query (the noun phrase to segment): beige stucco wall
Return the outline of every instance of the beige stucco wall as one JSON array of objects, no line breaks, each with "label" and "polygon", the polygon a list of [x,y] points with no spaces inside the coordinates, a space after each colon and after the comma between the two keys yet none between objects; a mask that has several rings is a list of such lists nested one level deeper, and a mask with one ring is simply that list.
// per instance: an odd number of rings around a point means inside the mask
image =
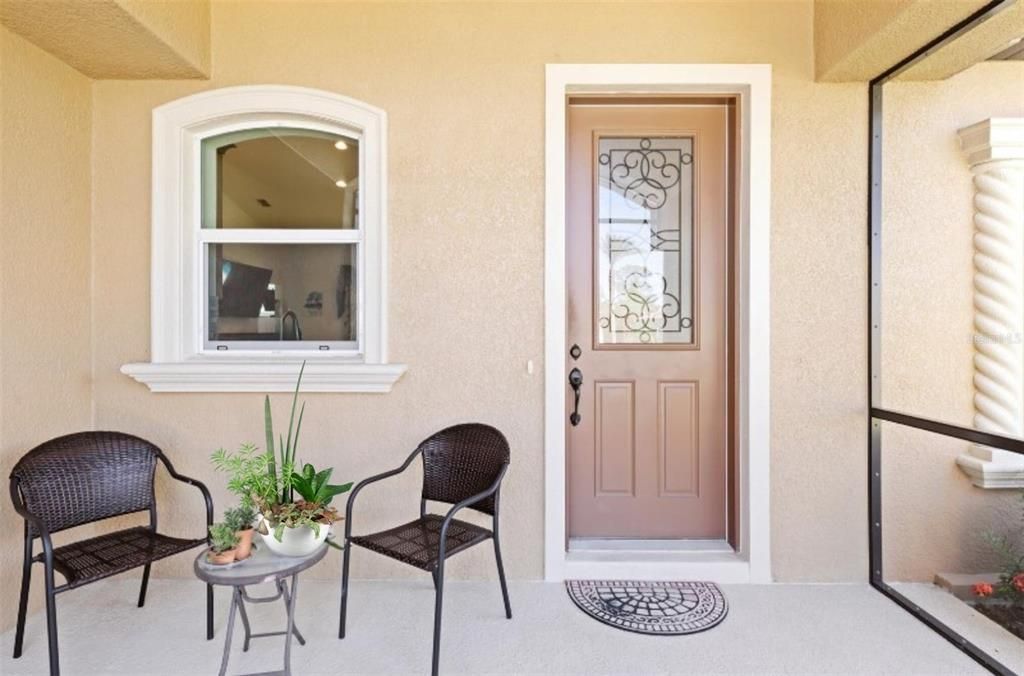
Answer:
[{"label": "beige stucco wall", "polygon": [[[390,395],[309,395],[302,444],[308,460],[335,465],[338,478],[358,478],[397,464],[421,437],[451,422],[476,419],[495,424],[509,434],[514,458],[503,497],[503,537],[510,576],[536,578],[542,575],[543,450],[542,429],[544,64],[551,62],[767,62],[773,64],[772,409],[772,528],[774,573],[779,580],[862,580],[866,573],[865,392],[864,376],[866,95],[863,84],[814,84],[811,2],[539,4],[214,3],[212,11],[213,78],[208,82],[97,82],[94,86],[94,250],[106,259],[95,267],[95,424],[140,433],[165,447],[183,471],[207,479],[223,507],[223,483],[210,469],[206,457],[218,446],[261,440],[259,395],[155,395],[118,372],[120,365],[149,357],[150,115],[153,106],[208,88],[251,83],[293,84],[327,89],[383,107],[390,115],[391,355],[411,368]],[[415,514],[417,475],[413,473],[364,496],[355,528],[376,528]],[[161,522],[170,530],[195,530],[201,514],[188,491]],[[461,555],[451,568],[457,576],[491,576],[494,562],[484,548]],[[354,575],[379,577],[411,574],[400,566],[365,553],[354,556]],[[155,575],[190,575],[185,557],[156,566]],[[320,576],[336,576],[337,560],[317,570]],[[284,416],[286,397],[277,397],[277,411]],[[538,366],[532,376],[525,371],[528,358]]]},{"label": "beige stucco wall", "polygon": [[[957,139],[957,130],[990,117],[1024,117],[1024,62],[986,62],[942,82],[893,82],[885,86],[883,194],[884,241],[883,280],[883,406],[965,426],[973,423],[973,189],[971,171]],[[955,464],[955,457],[967,449],[967,443],[888,425],[883,431],[885,545],[887,578],[929,580],[938,572],[980,572],[992,565],[981,536],[984,531],[1017,524],[1019,517],[1019,492],[975,489]]]},{"label": "beige stucco wall", "polygon": [[[92,426],[91,354],[90,175],[91,99],[90,81],[82,74],[0,26],[0,225],[0,328],[0,475],[5,484],[13,463],[27,449],[52,436]],[[0,627],[13,624],[21,559],[21,527],[4,489],[0,505],[0,610]]]}]

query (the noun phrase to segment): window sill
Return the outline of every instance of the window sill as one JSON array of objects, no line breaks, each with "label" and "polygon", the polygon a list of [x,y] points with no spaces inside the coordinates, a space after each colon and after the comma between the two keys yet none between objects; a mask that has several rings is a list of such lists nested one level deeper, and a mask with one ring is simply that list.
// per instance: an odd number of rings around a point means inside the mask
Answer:
[{"label": "window sill", "polygon": [[[150,363],[132,363],[121,366],[121,372],[144,384],[153,392],[288,392],[294,390],[299,361],[270,360],[220,361],[195,360],[180,362]],[[321,359],[309,359],[303,377],[302,388],[304,392],[363,393],[388,393],[408,368],[403,364],[369,364]]]}]

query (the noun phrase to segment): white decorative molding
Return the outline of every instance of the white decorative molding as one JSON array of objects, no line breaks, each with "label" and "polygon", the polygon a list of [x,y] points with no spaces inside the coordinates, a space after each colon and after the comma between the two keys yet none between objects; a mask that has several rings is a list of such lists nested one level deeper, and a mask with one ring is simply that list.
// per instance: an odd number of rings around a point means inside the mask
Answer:
[{"label": "white decorative molding", "polygon": [[980,488],[990,489],[1011,488],[1024,488],[1024,463],[1018,455],[981,446],[972,446],[969,452],[961,455],[957,458],[957,463],[960,468],[971,480],[974,485]]},{"label": "white decorative molding", "polygon": [[987,162],[998,160],[1024,160],[1024,118],[990,118],[958,131],[961,149],[967,154],[967,161],[972,167]]},{"label": "white decorative molding", "polygon": [[[387,362],[387,118],[384,110],[331,92],[293,86],[257,85],[220,88],[185,97],[153,109],[152,181],[151,362],[124,365],[121,371],[159,392],[221,392],[290,390],[294,384],[295,364],[306,358],[309,362],[303,387],[310,392],[387,392],[407,367]],[[203,138],[231,132],[270,127],[313,129],[355,138],[359,141],[360,230],[289,232],[289,240],[311,243],[358,242],[358,310],[359,339],[357,348],[325,354],[317,350],[245,350],[243,354],[218,354],[206,348],[204,340],[204,290],[200,227],[200,149]],[[219,241],[230,241],[240,233],[216,232]]]},{"label": "white decorative molding", "polygon": [[[1014,437],[1024,437],[1024,118],[992,118],[959,130],[960,146],[966,154],[974,175],[974,268],[974,348],[974,425],[977,429]],[[1024,488],[1024,457],[1006,451],[974,445],[969,451],[958,458],[958,464],[976,486],[983,488]]]},{"label": "white decorative molding", "polygon": [[[770,546],[770,251],[771,109],[772,67],[768,64],[546,64],[545,179],[545,579],[556,582],[574,576],[640,579],[694,577],[715,581],[765,583],[772,581]],[[579,92],[606,94],[699,94],[722,93],[739,95],[740,122],[739,208],[737,223],[739,321],[738,325],[739,509],[739,551],[731,556],[721,556],[711,560],[701,551],[667,564],[636,557],[623,561],[601,561],[566,549],[566,490],[565,362],[567,309],[565,240],[567,96]]]},{"label": "white decorative molding", "polygon": [[[122,366],[121,372],[148,386],[152,392],[292,392],[301,363],[290,357],[288,361],[254,361],[216,362],[198,360],[179,363],[135,363]],[[320,360],[309,360],[304,371],[302,384],[304,392],[365,393],[387,393],[408,368],[403,364],[377,365]]]}]

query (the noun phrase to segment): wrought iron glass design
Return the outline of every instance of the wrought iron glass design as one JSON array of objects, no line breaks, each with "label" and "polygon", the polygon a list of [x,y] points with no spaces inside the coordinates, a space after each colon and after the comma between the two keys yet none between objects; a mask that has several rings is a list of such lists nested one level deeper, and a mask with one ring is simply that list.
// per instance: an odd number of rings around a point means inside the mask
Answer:
[{"label": "wrought iron glass design", "polygon": [[595,210],[597,250],[596,263],[597,345],[693,344],[694,332],[693,309],[693,188],[694,174],[693,137],[601,137],[597,145],[597,189]]}]

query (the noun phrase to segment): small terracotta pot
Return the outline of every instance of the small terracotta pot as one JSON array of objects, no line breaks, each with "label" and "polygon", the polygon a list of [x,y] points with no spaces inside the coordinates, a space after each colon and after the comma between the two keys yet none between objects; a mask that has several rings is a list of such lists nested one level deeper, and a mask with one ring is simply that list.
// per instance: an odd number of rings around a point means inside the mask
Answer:
[{"label": "small terracotta pot", "polygon": [[243,560],[249,557],[251,553],[253,533],[255,531],[251,527],[244,530],[237,531],[236,534],[239,540],[236,548],[235,561]]},{"label": "small terracotta pot", "polygon": [[207,557],[208,562],[215,565],[224,565],[234,562],[236,557],[236,550],[235,548],[218,553],[213,551],[212,549],[208,550]]}]

